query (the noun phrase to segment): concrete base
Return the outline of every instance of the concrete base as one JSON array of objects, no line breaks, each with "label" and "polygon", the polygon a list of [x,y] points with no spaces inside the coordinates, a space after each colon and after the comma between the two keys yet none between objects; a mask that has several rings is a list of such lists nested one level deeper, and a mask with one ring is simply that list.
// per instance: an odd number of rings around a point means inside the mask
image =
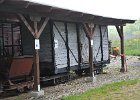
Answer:
[{"label": "concrete base", "polygon": [[92,77],[92,83],[96,83],[96,77],[94,77],[96,76]]},{"label": "concrete base", "polygon": [[31,94],[31,96],[36,97],[43,96],[44,94],[44,90],[39,90],[41,91],[33,91],[29,94]]},{"label": "concrete base", "polygon": [[91,83],[96,83],[96,77],[95,76],[93,77],[89,77],[88,76],[87,81],[93,82]]}]

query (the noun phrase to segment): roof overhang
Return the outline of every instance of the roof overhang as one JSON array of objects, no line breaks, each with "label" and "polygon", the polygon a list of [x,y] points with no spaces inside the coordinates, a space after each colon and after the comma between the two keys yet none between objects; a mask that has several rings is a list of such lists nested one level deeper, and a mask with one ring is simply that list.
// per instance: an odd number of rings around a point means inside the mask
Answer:
[{"label": "roof overhang", "polygon": [[58,8],[51,6],[47,5],[43,5],[27,1],[21,0],[0,0],[0,18],[3,19],[7,18],[8,19],[13,18],[13,20],[16,16],[15,15],[19,13],[26,15],[30,15],[46,17],[46,16],[50,18],[50,19],[57,20],[65,21],[78,22],[86,23],[91,22],[95,24],[106,25],[125,25],[127,23],[134,23],[135,21],[136,20],[119,19],[106,17],[94,15],[81,12],[78,12],[70,10],[59,8]]}]

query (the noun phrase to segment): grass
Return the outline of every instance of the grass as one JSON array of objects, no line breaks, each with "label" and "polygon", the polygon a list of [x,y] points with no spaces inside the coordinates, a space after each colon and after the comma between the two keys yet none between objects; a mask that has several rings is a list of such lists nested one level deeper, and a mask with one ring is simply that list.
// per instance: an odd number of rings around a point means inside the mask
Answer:
[{"label": "grass", "polygon": [[[135,38],[131,39],[125,40],[124,45],[125,43],[125,54],[127,55],[140,56],[140,50],[139,52],[140,48],[140,39],[138,38]],[[120,41],[112,41],[112,47],[120,47]]]},{"label": "grass", "polygon": [[[140,80],[136,79],[137,80],[132,80],[117,82],[109,84],[107,84],[97,88],[89,90],[81,94],[77,95],[68,96],[63,98],[62,100],[127,100],[129,99],[128,95],[129,94],[122,91],[126,90],[123,88],[127,88],[127,89],[132,86],[138,84],[136,83],[140,83]],[[134,97],[139,98],[140,98],[140,89],[135,91],[137,93],[134,93]],[[138,99],[133,99],[136,100],[140,100]],[[139,85],[138,87],[140,88]]]}]

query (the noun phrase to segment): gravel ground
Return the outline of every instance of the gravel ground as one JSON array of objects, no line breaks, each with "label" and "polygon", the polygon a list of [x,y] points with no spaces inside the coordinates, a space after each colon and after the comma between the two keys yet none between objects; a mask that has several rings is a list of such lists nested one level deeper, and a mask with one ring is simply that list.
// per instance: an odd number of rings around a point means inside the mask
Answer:
[{"label": "gravel ground", "polygon": [[31,95],[25,93],[15,97],[6,98],[5,100],[15,100],[15,98],[30,100],[62,100],[60,99],[64,96],[72,95],[76,94],[81,93],[88,90],[89,89],[101,86],[104,84],[108,83],[115,82],[123,80],[136,79],[140,78],[140,57],[136,56],[128,56],[126,57],[128,68],[128,72],[122,73],[120,71],[121,64],[120,61],[120,57],[115,58],[117,59],[112,58],[111,61],[111,63],[107,65],[108,66],[104,68],[104,72],[105,73],[94,76],[96,77],[96,81],[94,83],[92,82],[90,77],[82,77],[78,79],[70,81],[64,84],[60,84],[55,86],[52,86],[45,88],[42,89],[45,90],[45,96],[38,98],[34,98],[29,96]]}]

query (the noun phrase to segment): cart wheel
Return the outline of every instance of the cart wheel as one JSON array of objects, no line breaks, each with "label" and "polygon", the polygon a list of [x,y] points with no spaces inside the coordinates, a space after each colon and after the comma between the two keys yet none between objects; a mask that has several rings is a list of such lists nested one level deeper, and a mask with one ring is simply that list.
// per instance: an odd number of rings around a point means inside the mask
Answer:
[{"label": "cart wheel", "polygon": [[89,76],[88,75],[90,74],[90,69],[89,68],[84,70],[85,75]]},{"label": "cart wheel", "polygon": [[76,70],[75,72],[78,76],[82,76],[83,70]]},{"label": "cart wheel", "polygon": [[32,90],[34,86],[34,84],[29,84],[27,87],[28,90]]}]

